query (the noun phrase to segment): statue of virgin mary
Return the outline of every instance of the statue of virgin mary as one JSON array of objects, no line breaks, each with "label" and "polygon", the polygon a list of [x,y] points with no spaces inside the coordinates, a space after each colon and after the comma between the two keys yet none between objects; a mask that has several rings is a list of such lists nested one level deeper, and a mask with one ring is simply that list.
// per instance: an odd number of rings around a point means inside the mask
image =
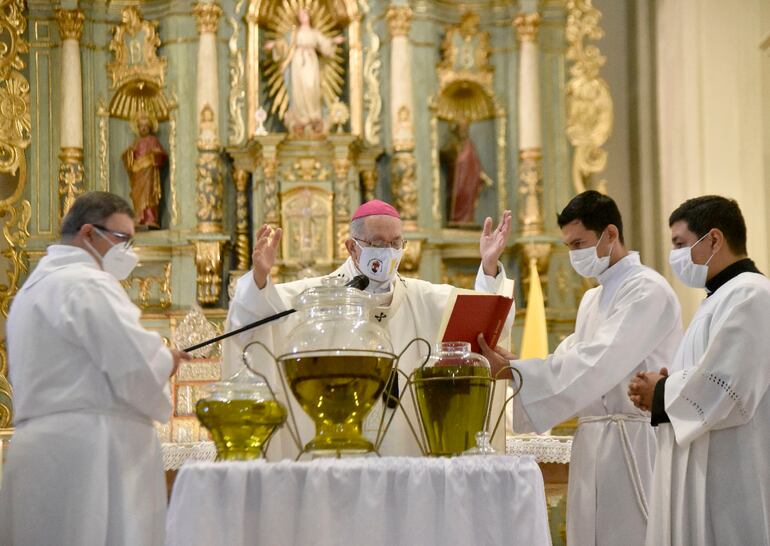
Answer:
[{"label": "statue of virgin mary", "polygon": [[341,35],[330,39],[311,25],[309,13],[304,8],[297,11],[298,24],[291,33],[288,40],[282,39],[268,41],[265,45],[266,50],[271,51],[273,60],[280,63],[289,97],[289,106],[284,121],[293,134],[302,136],[309,127],[311,134],[321,134],[324,130],[322,110],[321,69],[319,56],[333,57],[337,45],[345,41]]}]

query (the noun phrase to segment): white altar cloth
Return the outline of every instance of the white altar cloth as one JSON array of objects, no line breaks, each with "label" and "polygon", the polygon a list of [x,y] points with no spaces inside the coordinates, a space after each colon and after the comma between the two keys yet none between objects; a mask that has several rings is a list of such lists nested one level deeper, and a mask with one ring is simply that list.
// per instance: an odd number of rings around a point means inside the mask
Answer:
[{"label": "white altar cloth", "polygon": [[358,545],[375,546],[487,546],[525,544],[529,546],[551,545],[542,475],[533,457],[492,456],[488,457],[430,458],[407,457],[320,459],[308,462],[267,461],[196,463],[183,465],[176,479],[167,518],[167,546],[187,546],[220,544],[230,546],[286,546],[293,545],[336,546]]}]

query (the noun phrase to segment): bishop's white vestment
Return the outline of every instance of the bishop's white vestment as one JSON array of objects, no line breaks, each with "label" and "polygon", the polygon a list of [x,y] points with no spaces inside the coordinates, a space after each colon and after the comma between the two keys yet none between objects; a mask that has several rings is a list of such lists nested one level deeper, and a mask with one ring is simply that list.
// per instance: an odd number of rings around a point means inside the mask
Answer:
[{"label": "bishop's white vestment", "polygon": [[102,270],[91,255],[76,246],[53,244],[15,297],[7,322],[7,334],[10,381],[14,389],[15,431],[10,444],[0,496],[0,544],[7,546],[53,545],[102,546],[163,545],[166,508],[166,490],[160,447],[152,420],[167,421],[172,409],[167,383],[174,362],[160,335],[145,330],[140,323],[140,310],[133,305],[116,278]]},{"label": "bishop's white vestment", "polygon": [[579,426],[573,440],[568,485],[567,542],[578,546],[615,545],[633,546],[643,544],[656,445],[653,429],[649,425],[649,414],[635,408],[627,396],[628,383],[637,372],[657,369],[670,364],[681,337],[681,320],[679,303],[671,287],[661,275],[641,264],[637,253],[631,252],[597,277],[600,285],[586,292],[579,305],[575,332],[560,343],[553,354],[544,359],[519,360],[512,363],[523,374],[523,388],[514,402],[513,425],[516,432],[543,432],[577,414]]},{"label": "bishop's white vestment", "polygon": [[651,514],[647,534],[647,546],[711,545],[770,545],[770,281],[759,273],[743,272],[723,284],[701,304],[685,334],[664,386],[665,412],[671,422],[658,425],[658,450],[651,501]]},{"label": "bishop's white vestment", "polygon": [[[445,284],[434,284],[421,280],[397,276],[387,293],[374,295],[379,304],[372,312],[372,320],[378,322],[389,334],[395,354],[400,353],[413,338],[421,337],[433,344],[438,342],[441,320],[453,287]],[[269,280],[263,289],[258,289],[251,273],[239,278],[228,316],[228,329],[232,330],[249,323],[293,307],[296,296],[306,289],[320,285],[321,277],[310,278],[276,285]],[[236,340],[237,349],[241,349],[250,341],[262,341],[277,357],[284,352],[283,342],[301,318],[295,313],[279,321],[243,334]],[[381,450],[382,455],[420,455],[419,448],[401,410],[397,410]],[[513,287],[505,277],[502,265],[498,264],[499,272],[496,277],[486,276],[480,267],[476,281],[476,290],[510,296]],[[297,450],[284,426],[272,441],[267,454],[270,459],[296,456]],[[280,381],[275,365],[269,357],[260,358],[260,350],[250,349],[260,372],[265,375],[280,398]],[[425,344],[413,344],[397,364],[408,375],[420,362],[420,355],[425,353]],[[311,421],[291,397],[302,440],[306,444],[313,436],[314,428]],[[386,411],[386,419],[391,417],[381,400],[371,411],[364,427],[370,440],[376,436],[376,429],[382,411]],[[237,371],[241,361],[231,345],[226,351],[223,376],[227,376]],[[349,257],[346,262],[331,274],[349,280],[360,274]],[[418,426],[409,395],[405,392],[402,401],[413,426]],[[512,305],[500,343],[508,344],[514,314]],[[500,450],[504,445],[504,428],[495,439]],[[497,410],[501,408],[504,388],[499,388]],[[399,382],[401,393],[406,386],[402,377]]]}]

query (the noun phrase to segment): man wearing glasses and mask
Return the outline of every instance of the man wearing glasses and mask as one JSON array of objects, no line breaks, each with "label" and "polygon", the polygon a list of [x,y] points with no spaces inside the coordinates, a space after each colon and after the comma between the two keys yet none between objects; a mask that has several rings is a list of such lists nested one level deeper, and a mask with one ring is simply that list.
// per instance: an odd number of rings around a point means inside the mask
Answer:
[{"label": "man wearing glasses and mask", "polygon": [[[400,216],[395,207],[375,199],[362,205],[354,213],[350,226],[350,238],[344,242],[350,256],[332,275],[349,281],[363,274],[368,280],[365,290],[374,296],[377,305],[370,319],[378,322],[390,335],[394,350],[399,353],[414,337],[422,337],[432,343],[438,342],[440,323],[453,287],[398,276],[398,268],[405,247]],[[253,273],[239,278],[228,316],[229,330],[293,307],[296,296],[306,289],[321,284],[319,277],[275,285],[270,278],[270,271],[275,262],[282,232],[263,225],[258,232],[252,257]],[[486,219],[480,239],[481,266],[477,275],[475,287],[479,291],[511,295],[512,283],[506,280],[500,258],[511,230],[511,212],[506,210],[497,228],[493,231],[491,218]],[[250,341],[261,341],[276,354],[282,353],[282,341],[301,319],[295,314],[271,326],[256,329],[241,336],[236,343],[242,347]],[[419,455],[419,449],[402,415],[397,415],[383,443],[382,453],[389,455]],[[280,431],[271,444],[270,458],[296,456],[296,448],[285,431]],[[400,368],[408,374],[419,363],[420,347],[412,346],[400,361]],[[279,381],[273,362],[260,362],[260,369],[274,385]],[[302,411],[297,411],[301,437],[308,438],[313,427]],[[384,410],[381,401],[369,415],[365,429],[372,431]],[[507,344],[514,313],[513,307],[503,330],[502,344]],[[232,368],[223,373],[233,373],[239,362],[237,358],[228,358],[224,364]]]},{"label": "man wearing glasses and mask", "polygon": [[0,497],[0,543],[9,546],[39,544],[118,545],[162,545],[164,540],[166,492],[161,455],[153,421],[167,421],[172,410],[167,381],[187,354],[166,348],[160,336],[141,327],[139,309],[133,305],[119,282],[128,276],[138,260],[131,247],[134,230],[133,210],[123,198],[104,192],[91,192],[78,197],[62,222],[62,243],[50,246],[13,301],[7,323],[9,374],[14,391],[15,431],[9,450]]}]

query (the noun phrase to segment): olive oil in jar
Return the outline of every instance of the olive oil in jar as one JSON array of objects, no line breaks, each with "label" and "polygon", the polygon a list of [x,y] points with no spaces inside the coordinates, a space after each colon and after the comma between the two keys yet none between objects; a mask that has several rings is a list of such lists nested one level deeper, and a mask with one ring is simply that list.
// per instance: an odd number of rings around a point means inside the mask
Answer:
[{"label": "olive oil in jar", "polygon": [[217,460],[244,460],[260,458],[263,446],[275,429],[285,422],[287,413],[285,408],[275,400],[256,401],[245,399],[238,399],[225,401],[205,398],[198,401],[196,405],[196,413],[199,420],[210,432],[217,448]]},{"label": "olive oil in jar", "polygon": [[301,356],[283,359],[287,381],[292,392],[305,412],[309,415],[316,425],[316,436],[305,448],[311,451],[371,451],[374,445],[361,434],[361,426],[364,418],[377,401],[389,376],[393,362],[393,356],[375,356],[368,355],[343,355]]},{"label": "olive oil in jar", "polygon": [[458,455],[475,445],[475,434],[484,429],[491,393],[491,384],[489,368],[475,366],[440,366],[417,369],[414,376],[414,387],[420,414],[428,442],[429,454],[435,456],[445,456]]}]

